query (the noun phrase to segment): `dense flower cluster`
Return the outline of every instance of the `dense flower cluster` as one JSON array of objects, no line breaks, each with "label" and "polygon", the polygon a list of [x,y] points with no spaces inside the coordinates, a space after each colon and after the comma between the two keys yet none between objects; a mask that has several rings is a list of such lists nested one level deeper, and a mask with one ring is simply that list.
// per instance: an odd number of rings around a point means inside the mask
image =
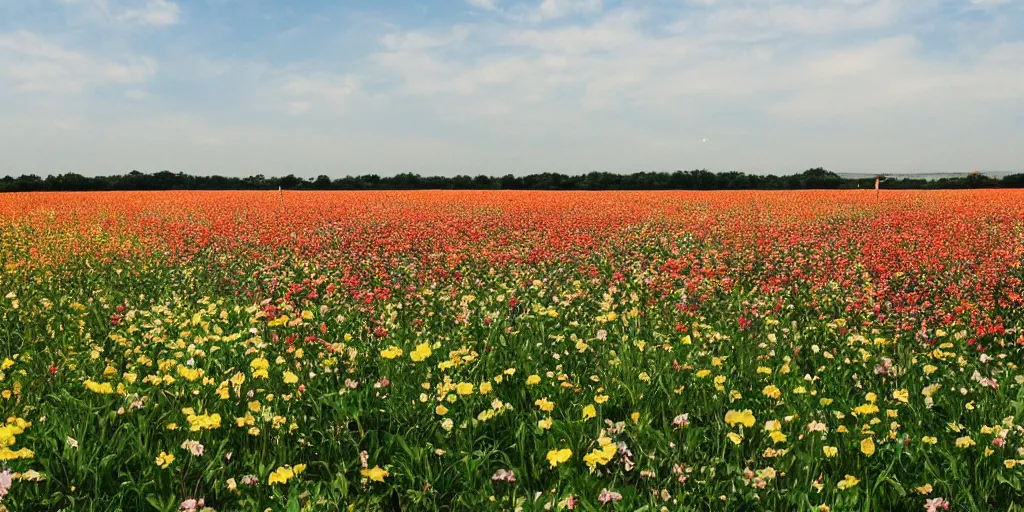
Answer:
[{"label": "dense flower cluster", "polygon": [[1024,506],[1024,368],[1024,192],[1010,191],[875,192],[460,192],[280,193],[276,192],[5,194],[0,203],[0,509],[243,510],[590,510],[999,510]]}]

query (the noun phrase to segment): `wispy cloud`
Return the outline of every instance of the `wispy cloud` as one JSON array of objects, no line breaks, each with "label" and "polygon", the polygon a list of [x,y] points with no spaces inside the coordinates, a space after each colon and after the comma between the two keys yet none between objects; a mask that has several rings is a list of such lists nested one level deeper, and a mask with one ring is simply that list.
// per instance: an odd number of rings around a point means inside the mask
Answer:
[{"label": "wispy cloud", "polygon": [[68,49],[28,31],[20,31],[0,36],[0,78],[5,79],[19,91],[30,92],[82,92],[91,88],[114,84],[136,84],[145,82],[155,75],[155,62],[149,57],[128,56],[121,58],[103,58]]},{"label": "wispy cloud", "polygon": [[59,0],[59,3],[75,8],[83,15],[94,20],[130,25],[135,25],[153,27],[164,27],[179,24],[181,15],[181,8],[176,2],[169,0]]}]

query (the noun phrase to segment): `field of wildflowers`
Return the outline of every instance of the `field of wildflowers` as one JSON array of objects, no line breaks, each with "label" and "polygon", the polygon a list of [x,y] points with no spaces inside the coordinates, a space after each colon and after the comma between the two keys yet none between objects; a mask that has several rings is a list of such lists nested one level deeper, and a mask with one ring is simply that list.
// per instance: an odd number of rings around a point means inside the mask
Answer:
[{"label": "field of wildflowers", "polygon": [[0,196],[0,505],[11,510],[635,510],[1024,510],[1024,267],[1024,190],[940,192],[873,191],[540,193],[536,192],[198,192],[13,194]]}]

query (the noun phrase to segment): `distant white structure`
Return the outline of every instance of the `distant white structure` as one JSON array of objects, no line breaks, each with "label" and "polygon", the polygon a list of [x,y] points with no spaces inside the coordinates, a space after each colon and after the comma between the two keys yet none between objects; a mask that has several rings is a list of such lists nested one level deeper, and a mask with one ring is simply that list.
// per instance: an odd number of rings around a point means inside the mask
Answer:
[{"label": "distant white structure", "polygon": [[706,137],[705,136],[702,140],[702,143],[706,143],[710,141],[710,139]]}]

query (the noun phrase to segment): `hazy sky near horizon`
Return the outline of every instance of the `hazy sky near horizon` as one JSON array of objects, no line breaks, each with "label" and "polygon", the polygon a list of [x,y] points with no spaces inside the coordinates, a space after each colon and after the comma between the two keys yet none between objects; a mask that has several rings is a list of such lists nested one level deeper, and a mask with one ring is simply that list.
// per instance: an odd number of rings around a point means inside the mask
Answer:
[{"label": "hazy sky near horizon", "polygon": [[0,0],[0,175],[78,173],[89,175],[168,169],[196,174],[307,176],[411,172],[431,175],[703,169],[783,174],[820,166],[839,172],[1024,171],[1024,0],[166,0]]}]

